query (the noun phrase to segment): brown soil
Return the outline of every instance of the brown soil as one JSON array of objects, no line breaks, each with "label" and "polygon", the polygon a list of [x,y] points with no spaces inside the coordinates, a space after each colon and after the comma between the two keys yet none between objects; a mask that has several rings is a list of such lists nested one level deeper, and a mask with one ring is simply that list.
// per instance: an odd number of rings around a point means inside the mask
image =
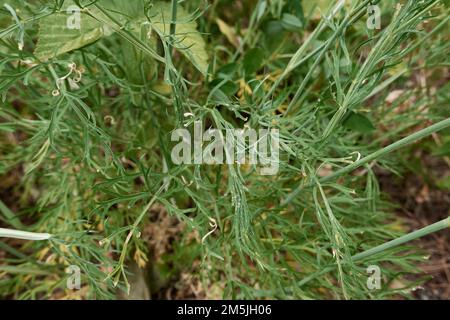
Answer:
[{"label": "brown soil", "polygon": [[[450,175],[450,167],[446,159],[437,159],[426,154],[421,150],[414,155],[419,158],[423,170],[428,174],[424,175],[414,175],[410,173],[403,177],[399,177],[387,172],[376,172],[379,178],[381,190],[386,193],[394,203],[398,204],[397,212],[399,216],[405,219],[410,230],[416,230],[448,217],[450,213],[450,190],[439,189],[435,184],[435,180]],[[450,299],[450,230],[446,229],[422,238],[416,241],[417,245],[425,250],[430,256],[428,260],[419,266],[423,273],[420,277],[427,275],[432,277],[430,281],[425,282],[420,290],[415,291],[415,298],[424,300],[437,299],[446,300]],[[427,176],[427,182],[422,178]]]}]

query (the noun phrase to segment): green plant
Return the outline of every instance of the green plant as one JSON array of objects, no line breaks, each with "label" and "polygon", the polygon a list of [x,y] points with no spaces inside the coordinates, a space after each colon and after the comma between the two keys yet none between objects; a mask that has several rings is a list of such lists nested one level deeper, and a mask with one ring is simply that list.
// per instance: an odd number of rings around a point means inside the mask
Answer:
[{"label": "green plant", "polygon": [[[143,267],[148,259],[162,275],[170,264],[168,278],[177,280],[181,271],[191,273],[205,288],[218,287],[222,298],[385,298],[400,294],[408,296],[417,283],[404,281],[403,274],[415,272],[424,254],[405,242],[446,227],[449,219],[407,236],[392,213],[392,205],[382,196],[376,177],[376,168],[399,169],[394,157],[400,149],[450,127],[448,84],[425,83],[422,87],[405,83],[417,72],[447,73],[448,67],[447,21],[449,8],[437,0],[381,1],[321,2],[317,9],[305,1],[264,0],[203,2],[98,0],[12,1],[0,1],[0,94],[0,176],[15,177],[8,188],[12,198],[0,203],[0,218],[6,228],[52,234],[48,240],[24,242],[0,241],[0,247],[7,255],[0,265],[0,296],[20,298],[48,298],[62,291],[63,298],[71,294],[65,287],[65,266],[76,265],[82,269],[85,298],[114,298],[117,288],[129,290],[127,266],[133,260]],[[175,165],[171,160],[171,131],[190,127],[197,121],[220,130],[244,127],[278,129],[280,136],[280,162],[277,176],[261,176],[256,165]],[[170,252],[156,257],[148,248],[144,227],[152,224],[153,209],[180,220],[182,228]],[[366,267],[374,264],[382,266],[384,284],[380,290],[368,291]],[[383,29],[370,31],[365,25],[368,4],[382,7]],[[67,20],[75,15],[69,9],[78,6],[80,28],[67,28]],[[400,87],[405,92],[391,104],[385,101],[390,89]],[[395,290],[389,283],[401,279],[405,287]],[[225,16],[231,5],[237,16]],[[0,237],[18,233],[0,230]],[[250,13],[247,22],[239,18]],[[6,204],[15,206],[16,215]]]}]

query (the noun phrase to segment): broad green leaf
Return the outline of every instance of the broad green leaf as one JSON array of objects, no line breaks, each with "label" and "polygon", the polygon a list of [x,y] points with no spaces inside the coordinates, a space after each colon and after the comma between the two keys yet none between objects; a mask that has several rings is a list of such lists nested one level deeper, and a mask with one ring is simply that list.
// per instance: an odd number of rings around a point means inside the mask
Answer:
[{"label": "broad green leaf", "polygon": [[[171,2],[155,1],[147,12],[147,17],[144,14],[145,10],[144,3],[139,1],[117,0],[100,0],[99,3],[106,9],[111,10],[110,12],[115,18],[124,24],[128,21],[127,28],[133,32],[139,39],[141,36],[142,24],[148,24],[147,18],[149,16],[151,28],[167,40],[170,35],[170,26],[172,18]],[[177,11],[177,15],[175,41],[174,47],[184,54],[202,74],[206,75],[208,67],[208,56],[205,47],[205,43],[202,36],[197,30],[197,23],[192,21],[193,17],[179,5]],[[148,41],[153,41],[149,38]]]},{"label": "broad green leaf", "polygon": [[211,81],[210,86],[212,88],[218,87],[226,96],[232,96],[236,94],[239,89],[239,85],[232,81],[218,78]]},{"label": "broad green leaf", "polygon": [[371,121],[366,117],[360,114],[350,111],[343,123],[344,126],[355,131],[363,133],[368,133],[374,130],[375,128]]},{"label": "broad green leaf", "polygon": [[119,20],[137,18],[142,19],[144,18],[143,14],[145,9],[145,1],[125,0],[99,0],[98,3],[102,5],[105,9],[110,10],[113,15]]},{"label": "broad green leaf", "polygon": [[249,50],[248,50],[244,57],[243,62],[244,67],[246,74],[252,74],[260,69],[264,61],[265,56],[264,51],[260,48],[253,48]]},{"label": "broad green leaf", "polygon": [[[61,11],[41,20],[37,46],[34,53],[39,59],[44,61],[70,51],[78,49],[94,42],[105,36],[110,35],[117,26],[107,17],[91,6],[89,10],[94,16],[99,17],[102,22],[81,11],[78,30],[72,23],[76,17],[68,8],[74,5],[73,0],[66,2]],[[197,24],[187,12],[180,6],[178,10],[174,47],[183,53],[194,65],[201,72],[206,75],[208,67],[208,57],[205,47],[205,43],[201,35],[197,30]],[[135,33],[139,39],[143,24],[148,24],[143,2],[119,0],[99,0],[98,4],[106,10],[116,20],[123,24],[127,23],[127,30]],[[170,3],[158,1],[154,3],[147,13],[150,18],[150,26],[162,37],[170,36],[171,7]]]},{"label": "broad green leaf", "polygon": [[263,27],[264,32],[266,41],[268,46],[268,50],[271,52],[275,51],[281,44],[284,38],[284,34],[286,31],[283,26],[282,22],[278,20],[272,20],[266,22]]},{"label": "broad green leaf", "polygon": [[43,18],[40,22],[37,45],[34,53],[38,59],[44,61],[70,51],[81,48],[98,40],[105,35],[110,35],[109,29],[100,22],[88,15],[82,12],[79,13],[79,19],[77,23],[77,15],[69,10],[70,6],[74,4],[73,1],[67,1],[61,12],[55,13],[47,17]]},{"label": "broad green leaf", "polygon": [[284,13],[281,21],[283,28],[289,31],[296,32],[300,32],[298,31],[302,30],[303,25],[300,19],[292,14]]},{"label": "broad green leaf", "polygon": [[[64,53],[81,48],[94,42],[105,36],[111,35],[114,32],[110,25],[99,21],[82,10],[79,14],[69,9],[73,6],[76,7],[74,0],[66,0],[60,12],[51,15],[41,20],[39,26],[38,42],[35,50],[35,54],[39,59],[44,61]],[[137,21],[140,14],[141,22],[144,18],[144,6],[142,2],[135,1],[131,3],[121,0],[99,0],[98,4],[105,8],[108,12],[112,16],[121,23],[125,23],[128,20]],[[88,10],[103,21],[110,21],[111,26],[115,24],[110,19],[101,13],[91,5]],[[139,28],[138,24],[134,23],[132,27]]]},{"label": "broad green leaf", "polygon": [[[202,74],[206,75],[208,67],[208,55],[205,48],[205,43],[201,35],[197,30],[197,25],[195,21],[192,21],[192,16],[181,7],[178,7],[176,26],[175,43],[174,47],[183,53],[194,65]],[[150,14],[151,26],[160,34],[166,36],[170,36],[171,8],[171,4],[167,2],[155,2]]]},{"label": "broad green leaf", "polygon": [[232,77],[237,70],[238,70],[239,66],[238,64],[233,62],[233,63],[226,64],[220,67],[216,72],[217,76],[222,78],[231,77]]}]

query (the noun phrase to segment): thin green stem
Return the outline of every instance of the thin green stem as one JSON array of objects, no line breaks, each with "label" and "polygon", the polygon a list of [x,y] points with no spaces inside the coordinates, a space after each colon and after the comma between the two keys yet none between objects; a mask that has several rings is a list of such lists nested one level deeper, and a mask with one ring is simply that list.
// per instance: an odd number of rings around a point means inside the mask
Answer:
[{"label": "thin green stem", "polygon": [[[450,126],[450,118],[441,121],[406,137],[391,144],[353,163],[337,171],[330,175],[323,177],[318,181],[321,183],[325,183],[336,179],[374,160],[408,145],[416,141],[426,137],[445,128]],[[281,204],[281,206],[285,206],[295,199],[305,187],[309,187],[313,185],[313,183],[309,183],[305,185],[299,185],[294,191],[289,194]]]},{"label": "thin green stem", "polygon": [[159,55],[157,53],[154,49],[147,45],[130,32],[124,29],[120,22],[118,21],[103,8],[96,3],[93,4],[107,19],[104,18],[99,15],[94,14],[92,10],[88,11],[88,14],[93,18],[111,27],[118,34],[137,48],[144,52],[148,54],[153,58],[160,62],[165,63],[165,59]]},{"label": "thin green stem", "polygon": [[4,203],[4,202],[0,200],[0,212],[1,214],[2,212],[6,219],[5,221],[15,228],[17,229],[21,229],[25,227],[24,226],[21,222],[17,215],[12,212]]},{"label": "thin green stem", "polygon": [[[357,262],[365,259],[369,257],[382,252],[388,250],[397,246],[422,237],[432,233],[437,232],[450,227],[450,216],[447,218],[435,223],[395,239],[378,246],[372,248],[352,256],[352,262]],[[297,286],[301,286],[322,275],[332,271],[336,268],[336,265],[332,265],[326,267],[321,270],[306,277],[299,282]]]},{"label": "thin green stem", "polygon": [[[322,60],[325,54],[335,42],[335,41],[346,29],[350,24],[353,20],[353,16],[360,16],[360,14],[364,8],[371,0],[366,0],[360,4],[357,8],[346,17],[339,26],[334,32],[332,36],[328,39],[326,43],[311,67],[310,67],[309,71],[305,77],[302,81],[296,92],[294,96],[287,107],[286,114],[288,114],[297,103],[307,84],[315,70],[319,64]],[[338,12],[336,11],[341,7],[335,7],[332,11],[332,17]]]},{"label": "thin green stem", "polygon": [[172,43],[174,41],[173,37],[175,36],[176,30],[177,11],[177,4],[178,0],[172,0],[171,6],[172,12],[170,28],[170,34],[172,39]]},{"label": "thin green stem", "polygon": [[405,243],[427,235],[450,227],[450,216],[447,218],[435,223],[395,239],[378,246],[365,251],[355,255],[352,258],[353,262],[358,261],[392,248]]}]

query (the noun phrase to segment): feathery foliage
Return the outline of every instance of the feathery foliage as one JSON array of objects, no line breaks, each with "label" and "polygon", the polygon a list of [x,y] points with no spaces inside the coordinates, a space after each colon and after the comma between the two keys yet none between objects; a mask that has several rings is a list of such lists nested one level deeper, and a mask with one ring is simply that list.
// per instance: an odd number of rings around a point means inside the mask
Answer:
[{"label": "feathery foliage", "polygon": [[[417,283],[404,281],[403,274],[415,272],[425,253],[401,241],[387,242],[404,235],[404,229],[392,213],[392,206],[381,193],[375,169],[400,170],[398,158],[408,145],[438,132],[448,136],[450,124],[448,82],[434,86],[432,80],[419,86],[408,84],[417,71],[438,78],[448,76],[448,6],[439,0],[371,1],[320,1],[317,7],[309,1],[265,0],[237,1],[166,1],[82,0],[26,1],[0,1],[0,177],[17,176],[9,187],[15,196],[0,203],[0,226],[23,231],[51,234],[49,240],[16,242],[2,237],[0,249],[7,253],[0,263],[0,297],[26,298],[73,297],[66,287],[66,266],[75,265],[81,269],[83,289],[79,295],[88,298],[115,298],[117,288],[129,290],[127,265],[133,260],[142,265],[153,263],[164,277],[176,279],[181,271],[192,273],[205,288],[218,287],[222,298],[387,298],[399,294],[408,296]],[[206,129],[275,128],[280,132],[280,166],[277,176],[260,175],[255,165],[175,165],[170,159],[172,130],[191,127],[200,120]],[[144,235],[156,208],[179,220],[183,227],[170,252],[154,260]],[[366,267],[378,264],[382,270],[382,287],[378,290],[368,290]],[[381,7],[382,29],[367,29],[367,7],[373,5]],[[66,29],[69,6],[81,7],[81,29]],[[386,103],[386,94],[399,87],[404,93],[392,103]],[[405,286],[399,290],[389,284],[400,278]],[[449,226],[446,220],[431,232]]]}]

